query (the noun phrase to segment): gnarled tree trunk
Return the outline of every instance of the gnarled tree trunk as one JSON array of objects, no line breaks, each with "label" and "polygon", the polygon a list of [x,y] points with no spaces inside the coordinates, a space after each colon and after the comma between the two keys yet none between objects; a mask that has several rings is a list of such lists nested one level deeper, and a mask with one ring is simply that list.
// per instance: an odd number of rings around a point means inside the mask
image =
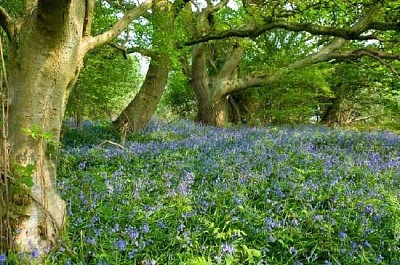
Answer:
[{"label": "gnarled tree trunk", "polygon": [[226,86],[231,84],[236,78],[238,65],[242,57],[245,48],[234,45],[229,49],[222,67],[217,69],[217,74],[214,76],[210,76],[208,68],[207,62],[214,59],[209,57],[207,44],[195,44],[192,50],[192,64],[190,76],[191,85],[196,95],[198,106],[198,117],[199,121],[205,124],[222,127],[227,125],[230,120],[229,117],[229,107],[228,94],[225,94]]}]

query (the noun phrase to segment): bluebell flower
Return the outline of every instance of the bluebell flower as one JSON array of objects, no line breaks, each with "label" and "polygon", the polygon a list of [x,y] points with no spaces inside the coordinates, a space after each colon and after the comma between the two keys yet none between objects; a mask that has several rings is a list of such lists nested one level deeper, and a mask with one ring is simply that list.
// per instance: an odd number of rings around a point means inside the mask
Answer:
[{"label": "bluebell flower", "polygon": [[128,226],[126,229],[126,230],[128,234],[130,239],[135,240],[139,238],[139,231],[135,228],[131,226]]},{"label": "bluebell flower", "polygon": [[290,248],[289,246],[289,251],[293,256],[294,254],[294,256],[298,254],[298,252],[295,247],[291,246]]},{"label": "bluebell flower", "polygon": [[39,257],[39,251],[36,247],[31,253],[31,258],[33,258],[34,259]]},{"label": "bluebell flower", "polygon": [[361,244],[365,247],[370,248],[371,246],[371,244],[367,241],[365,241]]},{"label": "bluebell flower", "polygon": [[95,238],[85,237],[85,242],[92,245],[96,245],[97,244],[97,240]]},{"label": "bluebell flower", "polygon": [[346,233],[342,231],[343,232],[339,232],[339,238],[343,239],[347,238],[347,234]]},{"label": "bluebell flower", "polygon": [[130,251],[128,253],[128,259],[133,259],[135,256],[137,252],[134,250]]},{"label": "bluebell flower", "polygon": [[225,243],[223,244],[222,244],[221,248],[222,252],[226,254],[227,255],[233,255],[235,252],[236,251],[234,246],[231,244]]},{"label": "bluebell flower", "polygon": [[144,224],[142,228],[143,233],[148,233],[150,231],[150,227],[149,224]]},{"label": "bluebell flower", "polygon": [[4,265],[5,264],[7,260],[7,256],[4,254],[0,254],[0,265]]},{"label": "bluebell flower", "polygon": [[110,232],[113,233],[119,232],[120,228],[118,223],[115,223],[113,227],[113,228],[110,229]]},{"label": "bluebell flower", "polygon": [[123,251],[125,250],[127,246],[125,241],[121,239],[118,239],[116,243],[117,247],[119,251]]}]

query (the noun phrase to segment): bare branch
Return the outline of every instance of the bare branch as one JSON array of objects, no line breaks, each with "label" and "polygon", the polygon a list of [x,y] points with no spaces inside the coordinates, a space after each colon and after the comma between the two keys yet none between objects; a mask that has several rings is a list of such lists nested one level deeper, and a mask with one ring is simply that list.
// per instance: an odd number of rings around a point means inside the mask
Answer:
[{"label": "bare branch", "polygon": [[107,44],[114,48],[121,51],[123,54],[125,58],[126,58],[128,54],[135,53],[139,53],[144,56],[150,57],[154,57],[155,56],[155,52],[153,50],[141,48],[139,47],[133,47],[127,48],[124,46],[117,44],[113,42],[111,42]]},{"label": "bare branch", "polygon": [[14,21],[14,20],[7,12],[3,7],[0,7],[0,25],[6,33],[10,39],[14,34],[14,29],[12,25]]},{"label": "bare branch", "polygon": [[152,0],[147,0],[135,8],[132,9],[126,12],[124,16],[109,30],[97,36],[93,37],[88,37],[88,40],[86,44],[86,51],[106,44],[110,42],[115,38],[128,26],[130,22],[142,15],[144,12],[150,8],[152,4]]},{"label": "bare branch", "polygon": [[83,28],[83,35],[81,36],[87,37],[85,36],[90,36],[93,18],[94,2],[94,0],[85,0],[85,16]]},{"label": "bare branch", "polygon": [[109,144],[117,147],[123,150],[127,150],[126,149],[123,145],[113,142],[109,140],[106,140],[104,141],[97,146],[98,147],[100,148],[101,147],[107,144]]}]

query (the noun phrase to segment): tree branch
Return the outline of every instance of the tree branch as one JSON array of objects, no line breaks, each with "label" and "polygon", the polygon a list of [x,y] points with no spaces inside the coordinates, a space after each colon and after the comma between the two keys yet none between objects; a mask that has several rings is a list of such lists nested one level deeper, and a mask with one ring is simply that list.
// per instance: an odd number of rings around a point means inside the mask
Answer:
[{"label": "tree branch", "polygon": [[9,38],[12,38],[14,34],[14,29],[12,25],[14,21],[14,20],[7,12],[3,7],[0,7],[0,25],[6,33]]},{"label": "tree branch", "polygon": [[[336,37],[330,44],[324,47],[319,51],[309,55],[302,59],[295,62],[284,68],[282,68],[272,73],[269,73],[262,75],[251,74],[246,77],[237,80],[232,82],[227,82],[224,88],[223,95],[226,95],[253,87],[269,84],[281,79],[284,75],[289,73],[295,70],[303,68],[316,63],[328,61],[334,59],[332,54],[345,45],[348,41],[345,39],[338,37]],[[373,15],[377,10],[376,5],[369,10],[367,14],[364,18],[353,25],[349,30],[356,32],[363,32],[370,24]]]},{"label": "tree branch", "polygon": [[375,21],[370,23],[369,29],[385,31],[389,31],[391,30],[396,31],[400,31],[400,23],[398,22],[394,23],[390,23],[380,22]]},{"label": "tree branch", "polygon": [[309,23],[303,23],[291,22],[285,19],[279,18],[269,18],[267,22],[261,25],[255,25],[257,24],[250,25],[244,28],[236,28],[223,31],[211,31],[205,34],[204,33],[200,36],[195,37],[191,40],[185,43],[185,45],[191,45],[212,40],[217,40],[232,37],[239,37],[244,38],[246,37],[255,38],[270,30],[279,28],[295,32],[307,32],[314,35],[330,36],[339,37],[348,40],[364,40],[377,39],[373,34],[367,35],[360,35],[367,30],[379,30],[384,31],[393,30],[400,31],[400,23],[387,23],[372,21],[371,12],[377,12],[377,7],[375,6],[369,10],[365,17],[369,17],[368,24],[367,22],[361,31],[353,26],[348,28],[340,28],[333,26],[316,25]]},{"label": "tree branch", "polygon": [[220,71],[219,72],[217,78],[217,80],[223,80],[231,77],[231,76],[233,72],[238,66],[242,58],[245,48],[241,46],[235,46],[237,47],[233,47],[232,51],[228,54],[224,64]]},{"label": "tree branch", "polygon": [[108,45],[122,52],[124,57],[126,58],[128,54],[135,53],[139,53],[144,56],[150,57],[151,58],[155,56],[155,52],[153,50],[141,48],[139,47],[133,47],[127,48],[124,46],[117,44],[113,42],[109,42]]},{"label": "tree branch", "polygon": [[86,52],[94,48],[99,47],[106,44],[110,42],[115,38],[128,26],[130,22],[142,15],[146,10],[150,8],[152,4],[152,0],[147,0],[138,6],[126,12],[124,16],[109,30],[97,36],[93,37],[88,36],[86,44]]},{"label": "tree branch", "polygon": [[206,34],[210,27],[212,23],[210,23],[210,19],[212,18],[212,14],[216,12],[225,6],[226,6],[229,1],[230,0],[223,0],[216,5],[212,5],[211,1],[207,3],[207,7],[198,14],[197,22],[200,33],[202,36]]},{"label": "tree branch", "polygon": [[365,40],[376,39],[376,37],[372,35],[361,36],[361,32],[357,32],[348,28],[337,28],[330,26],[324,26],[314,25],[307,23],[297,23],[280,20],[267,23],[260,26],[251,26],[250,28],[242,29],[232,29],[219,32],[211,32],[203,36],[193,38],[193,39],[185,43],[185,45],[191,45],[212,40],[218,40],[227,38],[232,37],[239,37],[244,38],[246,37],[255,38],[270,30],[279,28],[284,29],[295,32],[307,32],[314,35],[330,36],[339,37],[349,40]]},{"label": "tree branch", "polygon": [[352,59],[359,58],[365,56],[367,56],[372,58],[378,61],[383,65],[387,67],[395,76],[400,77],[400,75],[398,71],[392,66],[386,62],[385,63],[384,59],[393,60],[400,60],[400,54],[388,53],[371,49],[365,48],[361,48],[351,51],[349,51],[333,53],[329,55],[330,59]]},{"label": "tree branch", "polygon": [[94,0],[85,0],[85,16],[83,28],[83,37],[90,36],[93,18],[94,2]]}]

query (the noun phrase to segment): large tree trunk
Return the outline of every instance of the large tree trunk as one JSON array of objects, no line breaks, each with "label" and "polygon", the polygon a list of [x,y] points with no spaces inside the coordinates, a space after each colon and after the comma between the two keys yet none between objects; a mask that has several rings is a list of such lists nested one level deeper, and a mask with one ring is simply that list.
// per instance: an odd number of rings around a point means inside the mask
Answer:
[{"label": "large tree trunk", "polygon": [[326,109],[321,118],[321,122],[328,125],[345,125],[351,122],[351,112],[345,105],[346,92],[348,94],[347,88],[340,83],[334,90],[335,96],[330,102]]},{"label": "large tree trunk", "polygon": [[164,64],[169,61],[166,56],[158,56],[160,55],[152,57],[145,80],[140,90],[136,96],[122,112],[114,123],[117,127],[123,131],[127,129],[137,132],[144,129],[150,119],[154,114],[160,101],[162,94],[167,83],[169,70],[169,66]]},{"label": "large tree trunk", "polygon": [[[55,186],[56,167],[54,149],[59,141],[63,117],[67,98],[79,72],[82,56],[79,50],[81,40],[80,36],[83,28],[84,6],[79,3],[67,5],[63,9],[56,5],[62,4],[57,2],[40,5],[30,16],[26,17],[18,32],[17,37],[10,40],[10,58],[9,81],[10,95],[9,118],[9,135],[11,168],[14,172],[12,176],[16,179],[26,176],[14,169],[33,165],[34,171],[25,174],[32,174],[33,187],[28,188],[14,180],[14,194],[11,195],[7,211],[12,212],[13,220],[9,220],[13,231],[19,231],[14,236],[13,243],[19,252],[32,253],[39,256],[44,254],[55,244],[65,220],[65,203],[58,194]],[[74,18],[64,14],[75,14]]]},{"label": "large tree trunk", "polygon": [[0,167],[0,195],[2,200],[0,212],[0,222],[2,235],[0,235],[0,252],[11,250],[28,254],[28,258],[39,257],[34,260],[29,259],[29,263],[40,263],[42,258],[57,241],[65,221],[65,203],[58,194],[56,188],[56,157],[55,150],[59,143],[62,122],[69,94],[77,79],[81,66],[83,57],[89,50],[103,45],[115,38],[134,19],[150,7],[151,0],[146,1],[136,8],[130,10],[109,30],[95,37],[90,36],[90,30],[94,0],[48,0],[30,1],[26,0],[20,18],[14,19],[0,6],[0,24],[9,37],[9,88],[10,100],[8,118],[8,137],[9,151],[3,152],[3,157],[9,152],[11,168],[11,180],[2,176]]},{"label": "large tree trunk", "polygon": [[168,75],[171,68],[171,52],[175,47],[175,40],[173,37],[174,22],[177,14],[182,6],[186,1],[173,3],[177,13],[172,12],[169,2],[165,1],[158,1],[153,4],[152,12],[152,21],[154,29],[152,38],[152,45],[158,49],[150,54],[151,59],[145,80],[138,93],[134,98],[122,112],[113,124],[121,131],[122,137],[122,144],[124,144],[125,135],[127,131],[137,132],[143,130],[147,125],[149,121],[156,111],[156,110],[168,81]]},{"label": "large tree trunk", "polygon": [[244,50],[242,47],[234,47],[228,52],[227,57],[222,67],[218,70],[218,74],[210,77],[207,66],[208,48],[207,44],[195,44],[192,50],[192,64],[190,76],[191,85],[196,95],[198,106],[198,120],[204,124],[221,127],[226,126],[229,121],[229,106],[228,95],[224,93],[226,85],[236,78],[237,73],[236,71]]}]

